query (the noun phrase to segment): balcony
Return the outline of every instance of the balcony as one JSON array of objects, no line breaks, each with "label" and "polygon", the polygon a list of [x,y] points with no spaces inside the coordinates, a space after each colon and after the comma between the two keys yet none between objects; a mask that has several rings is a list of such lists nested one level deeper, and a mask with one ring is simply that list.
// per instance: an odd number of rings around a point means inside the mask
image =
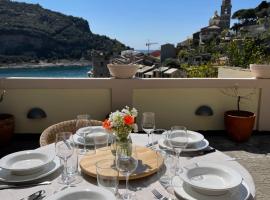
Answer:
[{"label": "balcony", "polygon": [[[136,107],[140,113],[147,111],[154,111],[157,115],[157,125],[161,128],[168,128],[174,124],[185,124],[189,129],[196,130],[224,130],[223,119],[223,115],[226,110],[236,109],[237,99],[223,94],[222,89],[226,88],[239,87],[241,92],[246,93],[254,91],[254,94],[248,99],[244,99],[241,104],[241,109],[251,111],[257,114],[255,129],[259,131],[270,131],[270,124],[268,120],[270,116],[269,108],[270,96],[270,79],[125,79],[125,80],[105,78],[81,79],[66,79],[6,78],[1,80],[1,84],[0,89],[7,89],[4,101],[0,105],[1,112],[12,113],[16,118],[16,133],[40,133],[48,126],[57,122],[74,118],[79,113],[90,113],[92,118],[103,120],[110,112],[128,105]],[[47,114],[47,118],[39,120],[31,120],[26,117],[28,111],[34,107],[41,107]],[[213,109],[214,115],[209,117],[195,116],[195,110],[202,105],[208,105]]]},{"label": "balcony", "polygon": [[[170,126],[178,124],[187,126],[191,130],[197,130],[204,131],[211,145],[231,156],[237,158],[239,163],[246,167],[248,171],[252,174],[256,187],[257,199],[269,199],[270,195],[268,188],[270,184],[269,180],[269,137],[270,125],[269,120],[270,114],[269,110],[270,94],[270,79],[152,79],[127,79],[123,80],[119,79],[104,78],[82,79],[68,79],[6,78],[0,80],[1,85],[0,89],[7,89],[4,101],[0,105],[1,113],[10,113],[14,115],[16,119],[15,138],[11,146],[15,148],[30,148],[37,147],[39,134],[49,126],[58,122],[75,118],[77,114],[84,113],[90,113],[93,119],[103,120],[110,112],[127,105],[136,107],[140,113],[147,111],[152,111],[156,113],[157,119],[157,128],[163,128],[168,129]],[[246,93],[253,92],[249,99],[244,99],[241,104],[241,109],[251,111],[256,114],[256,122],[254,130],[260,133],[254,135],[249,142],[242,144],[237,144],[227,139],[224,134],[224,124],[223,115],[226,110],[236,109],[236,98],[223,94],[222,89],[231,88],[236,86],[239,87],[241,92]],[[27,119],[27,112],[34,107],[40,107],[46,112],[47,117],[43,119]],[[213,110],[214,114],[211,116],[199,116],[195,115],[196,109],[202,105],[209,105]],[[140,115],[137,121],[140,122]]]}]

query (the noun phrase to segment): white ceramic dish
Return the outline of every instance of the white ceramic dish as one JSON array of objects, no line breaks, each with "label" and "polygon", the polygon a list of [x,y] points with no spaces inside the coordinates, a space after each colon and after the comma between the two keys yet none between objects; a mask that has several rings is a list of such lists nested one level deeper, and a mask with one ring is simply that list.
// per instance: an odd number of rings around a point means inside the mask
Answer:
[{"label": "white ceramic dish", "polygon": [[10,172],[10,171],[3,169],[0,168],[0,181],[7,183],[11,183],[15,184],[27,182],[37,180],[41,178],[45,177],[51,174],[61,167],[60,160],[57,158],[54,159],[54,160],[41,170],[33,174],[21,176],[22,175],[15,175],[11,173]]},{"label": "white ceramic dish", "polygon": [[89,133],[87,134],[91,134],[97,132],[101,132],[106,133],[106,130],[101,126],[88,126],[90,127],[85,127],[81,128],[78,130],[77,130],[76,134],[82,137],[84,136],[84,133],[85,131]]},{"label": "white ceramic dish", "polygon": [[[86,145],[93,145],[93,137],[99,137],[103,139],[103,138],[108,137],[108,134],[104,133],[94,133],[90,134],[90,135],[86,137]],[[76,134],[74,134],[73,137],[73,139],[75,143],[80,145],[84,145],[84,141],[83,137],[81,137]]]},{"label": "white ceramic dish", "polygon": [[47,154],[41,151],[37,150],[28,150],[26,151],[22,151],[10,154],[4,157],[0,160],[0,167],[6,170],[9,170],[11,173],[19,175],[25,175],[34,173],[41,170],[53,160],[55,156],[54,154]]},{"label": "white ceramic dish", "polygon": [[200,162],[202,163],[198,163],[191,168],[186,167],[184,171],[180,176],[184,182],[188,184],[195,190],[200,193],[210,195],[219,195],[224,194],[230,190],[231,190],[239,186],[243,180],[241,175],[238,172],[231,168],[226,166],[214,163],[204,163]]},{"label": "white ceramic dish", "polygon": [[199,193],[192,189],[189,185],[184,183],[181,179],[181,178],[177,176],[173,178],[172,182],[175,193],[178,197],[182,197],[179,199],[194,200],[246,200],[250,199],[250,191],[248,185],[243,181],[241,185],[240,185],[236,188],[234,190],[230,190],[230,191],[222,195],[218,196],[211,196]]},{"label": "white ceramic dish", "polygon": [[[209,142],[205,139],[200,142],[195,144],[196,145],[190,145],[186,147],[186,148],[181,151],[185,152],[194,152],[202,150],[208,147],[209,146]],[[160,148],[165,149],[172,150],[172,148],[168,145],[168,141],[163,138],[159,139],[158,143]]]},{"label": "white ceramic dish", "polygon": [[[200,133],[188,130],[187,129],[188,145],[188,146],[197,144],[198,143],[202,141],[203,139],[204,141],[204,136],[201,134]],[[175,142],[175,145],[181,145],[183,140],[182,139],[181,137],[178,137],[171,140],[174,144]],[[170,133],[167,131],[164,133],[162,133],[166,135]]]},{"label": "white ceramic dish", "polygon": [[116,200],[116,198],[113,193],[105,189],[92,185],[87,186],[89,187],[83,187],[69,188],[59,192],[56,194],[48,198],[45,199],[47,200],[87,200]]}]

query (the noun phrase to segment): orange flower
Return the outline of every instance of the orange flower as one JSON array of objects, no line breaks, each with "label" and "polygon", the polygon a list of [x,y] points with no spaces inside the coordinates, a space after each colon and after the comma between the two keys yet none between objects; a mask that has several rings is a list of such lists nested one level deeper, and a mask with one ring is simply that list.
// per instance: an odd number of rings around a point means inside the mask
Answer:
[{"label": "orange flower", "polygon": [[104,124],[102,124],[105,129],[111,129],[111,122],[107,119],[102,123]]},{"label": "orange flower", "polygon": [[127,125],[132,125],[134,122],[134,117],[130,116],[131,115],[126,115],[124,118],[124,123]]}]

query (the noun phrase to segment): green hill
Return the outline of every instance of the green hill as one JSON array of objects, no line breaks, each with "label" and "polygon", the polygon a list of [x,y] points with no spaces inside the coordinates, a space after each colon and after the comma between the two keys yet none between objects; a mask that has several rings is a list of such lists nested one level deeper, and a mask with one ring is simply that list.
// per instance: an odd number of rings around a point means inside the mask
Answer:
[{"label": "green hill", "polygon": [[81,18],[65,15],[58,12],[54,12],[43,8],[37,4],[32,4],[13,2],[6,0],[0,0],[0,61],[13,60],[17,62],[21,59],[23,61],[37,59],[78,59],[87,54],[91,49],[100,50],[111,54],[128,48],[117,40],[113,40],[105,36],[102,36],[92,33],[90,29],[87,21]]}]

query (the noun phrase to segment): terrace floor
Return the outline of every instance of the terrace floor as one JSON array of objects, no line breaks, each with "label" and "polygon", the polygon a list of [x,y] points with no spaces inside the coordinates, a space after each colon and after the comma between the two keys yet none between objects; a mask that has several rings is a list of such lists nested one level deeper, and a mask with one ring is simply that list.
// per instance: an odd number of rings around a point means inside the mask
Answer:
[{"label": "terrace floor", "polygon": [[[258,133],[254,134],[248,142],[239,144],[231,141],[226,137],[224,133],[219,133],[211,132],[209,133],[205,133],[205,137],[210,141],[211,146],[223,152],[232,157],[236,158],[238,162],[244,166],[251,174],[254,180],[256,187],[256,200],[266,200],[270,199],[270,132]],[[21,135],[17,134],[13,139],[12,143],[6,147],[0,148],[0,158],[5,155],[13,152],[22,150],[38,148],[39,146],[39,134],[25,134]]]}]

